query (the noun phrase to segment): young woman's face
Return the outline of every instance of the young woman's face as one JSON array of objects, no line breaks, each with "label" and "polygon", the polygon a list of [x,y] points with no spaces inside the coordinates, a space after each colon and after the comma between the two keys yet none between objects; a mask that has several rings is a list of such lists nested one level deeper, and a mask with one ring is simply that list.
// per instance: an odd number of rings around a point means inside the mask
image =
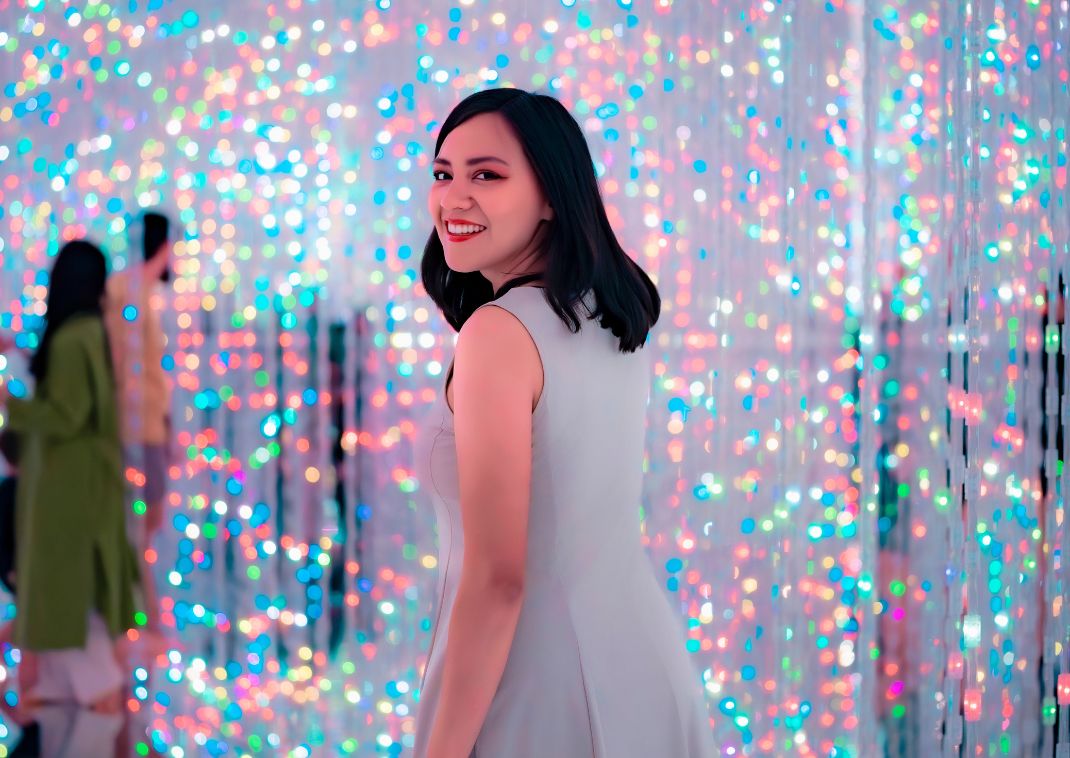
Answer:
[{"label": "young woman's face", "polygon": [[445,260],[450,269],[459,272],[479,271],[497,288],[508,279],[537,269],[541,223],[552,218],[553,214],[519,142],[503,117],[494,112],[473,117],[453,130],[445,139],[433,166],[434,180],[429,196],[429,209],[444,249]]}]

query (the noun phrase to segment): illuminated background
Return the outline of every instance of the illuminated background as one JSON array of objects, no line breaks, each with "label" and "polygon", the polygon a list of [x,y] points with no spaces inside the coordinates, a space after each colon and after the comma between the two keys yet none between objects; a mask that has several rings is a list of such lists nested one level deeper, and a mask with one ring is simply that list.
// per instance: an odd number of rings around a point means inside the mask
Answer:
[{"label": "illuminated background", "polygon": [[117,270],[138,255],[126,238],[142,209],[161,205],[177,219],[176,274],[165,321],[180,451],[156,565],[183,648],[151,671],[136,671],[133,706],[154,730],[139,744],[175,755],[392,755],[409,752],[436,574],[432,510],[414,473],[411,442],[441,387],[453,337],[418,283],[434,134],[453,104],[479,87],[513,85],[554,94],[578,117],[592,150],[609,214],[625,246],[657,280],[665,306],[651,343],[657,375],[650,406],[644,528],[659,579],[676,600],[724,755],[892,756],[1038,753],[1067,738],[1070,683],[1056,701],[1056,676],[1069,671],[1062,466],[1057,462],[1059,302],[1043,294],[1068,268],[1067,143],[1070,13],[1066,0],[830,0],[406,1],[0,0],[0,326],[34,347],[51,257],[65,239],[86,235],[107,247]]}]

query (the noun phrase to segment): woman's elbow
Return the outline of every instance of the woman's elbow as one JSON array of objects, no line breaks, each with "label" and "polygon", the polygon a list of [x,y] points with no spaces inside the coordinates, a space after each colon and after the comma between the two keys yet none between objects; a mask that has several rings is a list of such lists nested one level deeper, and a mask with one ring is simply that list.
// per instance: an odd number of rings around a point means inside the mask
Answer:
[{"label": "woman's elbow", "polygon": [[501,575],[494,580],[492,584],[492,592],[503,604],[514,605],[518,605],[523,601],[525,591],[523,574],[509,573]]},{"label": "woman's elbow", "polygon": [[495,566],[489,565],[481,567],[476,571],[471,572],[473,590],[477,589],[480,595],[489,601],[501,605],[509,605],[520,604],[524,598],[525,584],[523,569],[512,566]]}]

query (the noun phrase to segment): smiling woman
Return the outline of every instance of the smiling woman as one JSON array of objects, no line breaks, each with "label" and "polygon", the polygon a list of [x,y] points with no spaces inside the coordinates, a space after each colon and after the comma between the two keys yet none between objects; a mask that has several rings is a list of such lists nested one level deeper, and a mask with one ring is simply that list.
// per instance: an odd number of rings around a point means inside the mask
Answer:
[{"label": "smiling woman", "polygon": [[[445,261],[451,270],[466,273],[477,271],[497,290],[511,277],[534,272],[538,265],[538,252],[544,237],[538,233],[544,222],[552,220],[553,214],[520,143],[501,114],[491,112],[475,116],[445,138],[434,161],[434,184],[429,195],[429,207],[444,249]],[[494,146],[495,154],[488,154],[487,146]],[[478,243],[459,246],[477,239]]]},{"label": "smiling woman", "polygon": [[516,90],[494,90],[470,96],[453,111],[439,134],[428,206],[435,224],[421,264],[425,287],[459,334],[454,364],[448,373],[439,423],[427,429],[417,450],[422,481],[429,483],[439,523],[439,599],[420,699],[414,754],[422,758],[669,755],[679,758],[714,755],[710,725],[696,673],[684,653],[684,639],[641,545],[639,522],[646,406],[651,368],[642,347],[661,309],[656,287],[614,239],[601,201],[588,148],[577,124],[557,100]]}]

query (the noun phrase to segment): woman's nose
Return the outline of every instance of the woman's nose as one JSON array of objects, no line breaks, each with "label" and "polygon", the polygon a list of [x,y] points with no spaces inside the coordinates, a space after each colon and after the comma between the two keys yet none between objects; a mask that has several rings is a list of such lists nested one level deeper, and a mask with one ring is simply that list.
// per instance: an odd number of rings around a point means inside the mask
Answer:
[{"label": "woman's nose", "polygon": [[470,208],[472,205],[472,199],[467,184],[462,181],[453,180],[449,185],[442,197],[441,202],[441,207],[446,210]]}]

